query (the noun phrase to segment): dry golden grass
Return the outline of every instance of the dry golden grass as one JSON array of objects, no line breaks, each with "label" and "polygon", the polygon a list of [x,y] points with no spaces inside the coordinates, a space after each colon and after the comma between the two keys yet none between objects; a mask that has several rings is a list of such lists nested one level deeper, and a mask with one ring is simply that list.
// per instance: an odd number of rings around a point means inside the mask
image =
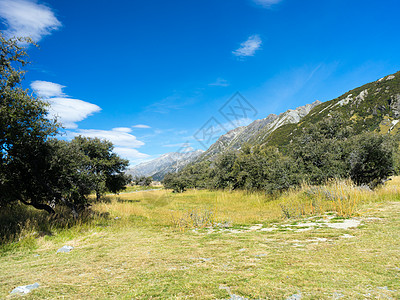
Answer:
[{"label": "dry golden grass", "polygon": [[350,217],[359,214],[364,205],[398,197],[400,190],[400,177],[395,177],[383,186],[373,191],[355,186],[349,181],[342,181],[334,180],[321,187],[310,186],[305,184],[302,187],[285,192],[278,196],[272,196],[259,192],[252,193],[244,191],[223,191],[191,190],[181,194],[174,194],[166,190],[151,191],[122,194],[115,197],[110,197],[110,203],[98,203],[94,205],[94,209],[100,212],[109,212],[112,217],[119,217],[135,219],[140,223],[155,225],[176,225],[176,220],[188,218],[188,214],[193,213],[200,216],[208,211],[212,213],[211,221],[219,223],[226,222],[236,224],[270,223],[283,218],[296,217],[319,214],[330,211],[336,212],[340,217]]},{"label": "dry golden grass", "polygon": [[[229,293],[252,299],[284,299],[300,291],[304,299],[329,299],[343,295],[341,299],[400,298],[400,284],[398,280],[400,265],[400,220],[398,216],[400,212],[400,178],[396,178],[374,191],[358,189],[347,182],[333,181],[323,187],[304,186],[297,190],[290,191],[274,198],[260,193],[205,191],[193,190],[183,194],[173,194],[169,191],[153,191],[140,193],[122,194],[112,198],[110,203],[97,203],[92,207],[99,212],[111,212],[108,220],[100,219],[89,224],[79,224],[67,230],[54,232],[54,236],[45,236],[33,239],[34,247],[21,248],[4,253],[0,258],[0,298],[6,298],[14,287],[38,282],[41,286],[25,298],[34,299],[229,299]],[[303,232],[291,231],[284,228],[270,232],[240,230],[236,233],[228,230],[210,232],[206,229],[178,231],[173,218],[184,218],[188,212],[196,212],[200,217],[203,211],[213,211],[212,222],[231,222],[234,228],[240,229],[254,223],[276,223],[278,227],[292,221],[286,221],[282,206],[287,207],[295,222],[305,217],[331,211],[343,216],[357,216],[364,224],[357,228],[342,230],[324,227]],[[76,247],[69,254],[56,254],[57,249],[64,245],[70,245]],[[352,235],[354,238],[344,238],[344,234]]]}]

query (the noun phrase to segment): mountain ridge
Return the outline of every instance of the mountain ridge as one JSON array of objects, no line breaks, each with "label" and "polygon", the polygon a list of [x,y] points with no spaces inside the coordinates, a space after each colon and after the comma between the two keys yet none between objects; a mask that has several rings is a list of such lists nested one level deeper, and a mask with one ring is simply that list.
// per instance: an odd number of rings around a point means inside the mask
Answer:
[{"label": "mountain ridge", "polygon": [[[295,109],[290,109],[278,115],[270,114],[265,118],[256,120],[248,125],[235,128],[220,136],[216,142],[209,147],[206,151],[198,152],[194,155],[186,158],[171,160],[169,165],[161,165],[153,175],[160,180],[169,172],[178,172],[190,163],[197,163],[207,160],[213,160],[223,152],[240,150],[243,144],[281,147],[287,145],[307,127],[329,117],[334,113],[341,114],[343,118],[351,121],[351,126],[356,132],[371,131],[378,131],[383,133],[400,131],[400,71],[399,71],[351,90],[334,99],[325,102],[321,102],[317,100],[312,103],[300,106]],[[137,165],[142,168],[146,169],[146,165]],[[152,161],[146,163],[151,165]]]}]

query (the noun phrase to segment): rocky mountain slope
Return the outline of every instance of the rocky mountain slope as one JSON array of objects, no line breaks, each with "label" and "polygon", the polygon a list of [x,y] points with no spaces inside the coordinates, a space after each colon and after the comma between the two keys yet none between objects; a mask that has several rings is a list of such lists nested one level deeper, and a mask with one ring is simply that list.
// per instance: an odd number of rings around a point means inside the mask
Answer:
[{"label": "rocky mountain slope", "polygon": [[352,90],[337,98],[323,103],[315,107],[297,124],[287,124],[279,128],[267,136],[259,136],[258,144],[263,144],[273,146],[282,146],[288,144],[296,136],[301,133],[303,128],[316,123],[321,120],[328,118],[333,114],[339,114],[346,120],[351,120],[350,126],[358,133],[366,131],[375,131],[383,133],[394,133],[398,132],[400,125],[400,72],[398,72]]},{"label": "rocky mountain slope", "polygon": [[198,160],[213,159],[214,157],[222,152],[232,150],[239,150],[244,143],[256,144],[265,139],[273,132],[282,126],[288,124],[297,124],[304,117],[315,107],[322,103],[318,100],[310,104],[293,109],[287,111],[278,115],[272,114],[263,119],[256,120],[247,126],[238,127],[221,136]]},{"label": "rocky mountain slope", "polygon": [[126,172],[134,177],[139,176],[152,176],[154,180],[161,180],[166,173],[172,172],[176,172],[188,164],[196,160],[204,151],[202,150],[195,151],[182,153],[178,152],[173,152],[165,154],[155,159],[148,162],[142,163],[130,169]]},{"label": "rocky mountain slope", "polygon": [[207,160],[212,160],[218,155],[227,151],[240,149],[243,144],[247,143],[251,145],[283,146],[289,144],[294,137],[301,133],[303,128],[329,117],[333,114],[341,114],[344,119],[351,120],[351,125],[356,132],[371,131],[376,131],[384,133],[396,133],[400,128],[400,71],[352,90],[337,98],[323,103],[317,101],[277,115],[271,114],[264,119],[256,120],[247,126],[238,127],[221,136],[206,152],[200,150],[189,153],[168,153],[152,161],[138,165],[128,172],[133,175],[153,176],[157,180],[161,180],[167,172],[177,172],[189,163]]}]

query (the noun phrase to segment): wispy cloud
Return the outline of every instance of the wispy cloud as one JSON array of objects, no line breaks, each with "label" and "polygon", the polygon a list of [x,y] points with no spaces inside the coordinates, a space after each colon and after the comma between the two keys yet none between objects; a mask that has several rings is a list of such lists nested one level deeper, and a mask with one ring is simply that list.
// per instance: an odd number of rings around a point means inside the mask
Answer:
[{"label": "wispy cloud", "polygon": [[57,118],[59,122],[61,122],[64,127],[69,129],[79,127],[76,123],[85,119],[89,116],[96,112],[102,111],[100,107],[94,104],[81,100],[77,99],[65,98],[51,98],[46,101],[50,104],[49,115],[50,118]]},{"label": "wispy cloud", "polygon": [[7,37],[31,37],[34,41],[38,42],[45,36],[51,34],[51,32],[60,28],[61,27],[61,23],[56,17],[50,7],[38,3],[34,0],[29,1],[27,0],[0,0],[0,17],[8,28],[4,32]]},{"label": "wispy cloud", "polygon": [[251,35],[245,42],[241,43],[240,47],[236,50],[232,52],[235,56],[242,57],[254,56],[255,52],[261,48],[262,42],[261,38],[257,35]]},{"label": "wispy cloud", "polygon": [[129,159],[132,165],[134,162],[135,164],[141,162],[142,160],[150,157],[150,155],[143,153],[142,153],[135,149],[119,147],[115,147],[114,150],[117,154],[119,154],[122,158]]},{"label": "wispy cloud", "polygon": [[114,145],[122,147],[137,148],[145,144],[141,141],[137,140],[136,136],[124,131],[120,131],[118,127],[111,130],[89,129],[79,129],[71,134],[74,136],[80,135],[86,137],[95,137],[106,140],[111,141]]},{"label": "wispy cloud", "polygon": [[134,135],[130,134],[131,129],[126,127],[118,127],[110,130],[88,129],[80,129],[73,131],[68,132],[69,139],[76,136],[80,136],[93,138],[97,138],[110,141],[115,146],[114,151],[122,157],[129,160],[131,165],[136,164],[150,157],[150,155],[141,152],[136,149],[144,145],[143,142],[138,140]]},{"label": "wispy cloud", "polygon": [[62,88],[66,87],[59,84],[50,82],[37,80],[31,83],[31,87],[39,97],[45,98],[56,97],[64,96],[66,95],[62,92]]},{"label": "wispy cloud", "polygon": [[111,130],[118,132],[128,133],[132,132],[132,129],[127,127],[116,127],[118,128],[114,128]]},{"label": "wispy cloud", "polygon": [[283,1],[284,0],[252,0],[257,4],[258,4],[267,8],[270,8],[272,5],[277,4]]},{"label": "wispy cloud", "polygon": [[226,87],[230,85],[228,81],[222,78],[216,78],[218,79],[214,82],[209,84],[209,86],[213,86]]},{"label": "wispy cloud", "polygon": [[141,124],[136,125],[132,126],[134,128],[146,129],[151,128],[150,126]]},{"label": "wispy cloud", "polygon": [[69,98],[62,90],[65,87],[56,83],[41,81],[35,81],[31,83],[31,87],[37,95],[45,100],[50,104],[49,115],[51,119],[57,118],[60,123],[66,128],[73,129],[79,126],[75,123],[85,119],[89,116],[97,112],[101,111],[101,108],[95,104],[90,103],[82,100]]}]

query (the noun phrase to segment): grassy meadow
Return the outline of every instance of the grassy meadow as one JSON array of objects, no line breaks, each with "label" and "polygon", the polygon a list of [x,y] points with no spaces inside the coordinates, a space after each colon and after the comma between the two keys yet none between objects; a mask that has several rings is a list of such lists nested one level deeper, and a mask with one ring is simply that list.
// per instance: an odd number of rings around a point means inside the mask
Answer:
[{"label": "grassy meadow", "polygon": [[[174,194],[167,190],[141,191],[134,187],[119,195],[107,195],[101,203],[94,203],[92,209],[96,214],[77,221],[66,221],[62,226],[49,218],[44,213],[28,210],[18,218],[19,224],[8,229],[17,233],[2,241],[0,249],[0,298],[14,298],[8,293],[17,286],[37,283],[41,286],[24,297],[30,299],[228,299],[241,296],[237,299],[287,299],[291,297],[306,299],[400,299],[400,177],[395,177],[383,186],[373,191],[353,186],[350,182],[332,181],[321,187],[303,185],[300,189],[289,191],[275,197],[257,192],[191,190],[181,194]],[[74,246],[72,252],[55,254],[64,245]],[[8,213],[2,212],[2,224],[13,221]]]}]

